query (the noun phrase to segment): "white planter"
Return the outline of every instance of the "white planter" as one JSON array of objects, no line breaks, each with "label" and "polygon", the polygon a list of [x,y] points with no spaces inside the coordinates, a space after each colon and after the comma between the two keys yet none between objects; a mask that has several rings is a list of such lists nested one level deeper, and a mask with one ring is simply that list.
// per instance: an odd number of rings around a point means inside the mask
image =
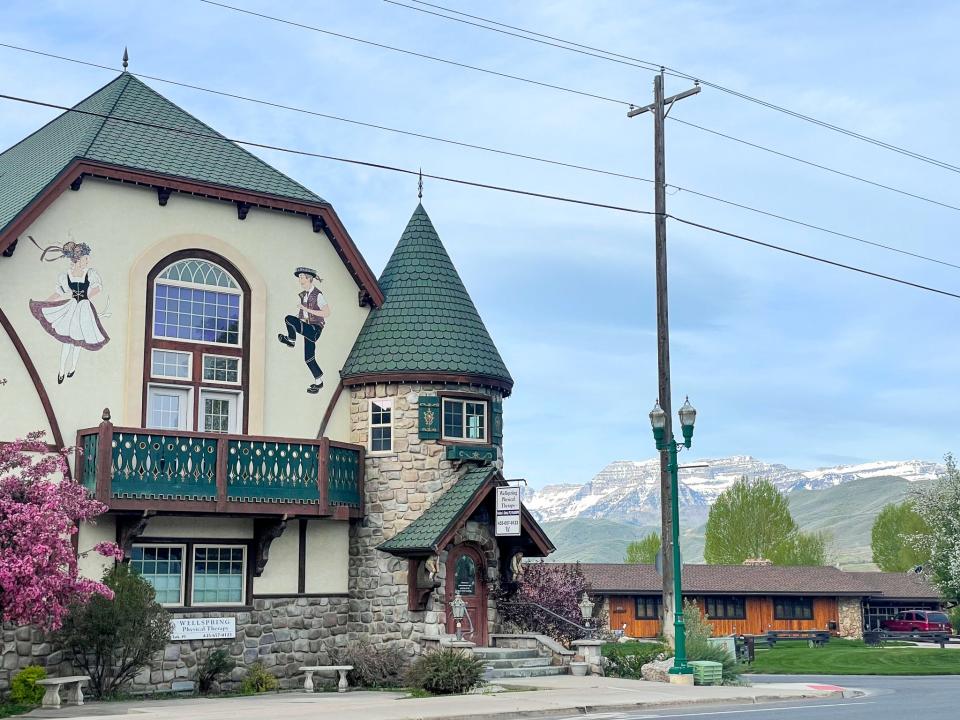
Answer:
[{"label": "white planter", "polygon": [[586,676],[590,665],[586,662],[571,662],[569,667],[572,675],[580,677]]}]

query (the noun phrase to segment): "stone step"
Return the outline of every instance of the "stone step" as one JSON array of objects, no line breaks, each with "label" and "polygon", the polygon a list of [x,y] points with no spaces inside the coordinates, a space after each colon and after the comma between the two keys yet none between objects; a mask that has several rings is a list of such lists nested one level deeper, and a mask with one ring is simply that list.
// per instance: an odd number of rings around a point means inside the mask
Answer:
[{"label": "stone step", "polygon": [[540,677],[567,674],[567,668],[560,666],[549,666],[545,667],[504,668],[489,670],[485,673],[485,677],[489,679],[516,678],[527,677]]},{"label": "stone step", "polygon": [[490,648],[484,648],[478,647],[473,649],[473,653],[480,659],[502,660],[512,659],[535,658],[539,657],[539,653],[533,649]]},{"label": "stone step", "polygon": [[538,667],[546,667],[552,664],[551,658],[546,657],[524,658],[498,659],[491,659],[488,657],[480,657],[485,667],[492,667],[496,669],[505,668]]}]

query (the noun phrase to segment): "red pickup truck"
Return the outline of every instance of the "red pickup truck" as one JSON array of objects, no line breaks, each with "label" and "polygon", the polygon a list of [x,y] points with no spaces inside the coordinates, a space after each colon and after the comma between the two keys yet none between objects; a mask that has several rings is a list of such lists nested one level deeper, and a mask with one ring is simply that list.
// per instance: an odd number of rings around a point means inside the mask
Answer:
[{"label": "red pickup truck", "polygon": [[894,617],[883,621],[882,625],[885,630],[893,632],[945,632],[950,633],[952,628],[948,616],[944,613],[939,611],[921,610],[910,610],[897,613]]}]

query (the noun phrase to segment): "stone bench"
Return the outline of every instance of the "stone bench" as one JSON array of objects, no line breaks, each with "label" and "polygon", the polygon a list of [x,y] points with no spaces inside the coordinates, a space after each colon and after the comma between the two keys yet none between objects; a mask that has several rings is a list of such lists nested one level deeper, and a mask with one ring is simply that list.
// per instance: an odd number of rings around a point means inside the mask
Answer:
[{"label": "stone bench", "polygon": [[37,680],[36,684],[46,688],[42,701],[42,708],[60,708],[61,704],[60,695],[60,688],[65,685],[68,693],[67,700],[67,705],[84,705],[82,686],[90,681],[90,676],[66,676]]},{"label": "stone bench", "polygon": [[330,672],[335,671],[339,673],[338,692],[346,692],[348,688],[347,673],[354,668],[349,665],[332,665],[328,666],[310,666],[300,667],[299,670],[305,673],[304,692],[311,693],[315,690],[312,678],[314,673]]}]

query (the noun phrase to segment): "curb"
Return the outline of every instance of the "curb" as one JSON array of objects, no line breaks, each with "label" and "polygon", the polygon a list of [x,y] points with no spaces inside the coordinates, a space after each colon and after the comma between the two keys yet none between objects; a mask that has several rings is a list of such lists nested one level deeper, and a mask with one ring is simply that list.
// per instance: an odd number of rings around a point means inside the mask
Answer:
[{"label": "curb", "polygon": [[857,690],[844,689],[836,691],[827,691],[814,695],[771,695],[737,698],[690,699],[673,702],[644,702],[592,705],[579,705],[531,710],[520,710],[445,716],[444,720],[519,720],[523,718],[552,718],[562,714],[575,715],[586,715],[596,713],[617,713],[647,710],[651,711],[664,710],[703,705],[717,705],[760,704],[789,701],[806,701],[820,699],[861,697],[866,694]]}]

